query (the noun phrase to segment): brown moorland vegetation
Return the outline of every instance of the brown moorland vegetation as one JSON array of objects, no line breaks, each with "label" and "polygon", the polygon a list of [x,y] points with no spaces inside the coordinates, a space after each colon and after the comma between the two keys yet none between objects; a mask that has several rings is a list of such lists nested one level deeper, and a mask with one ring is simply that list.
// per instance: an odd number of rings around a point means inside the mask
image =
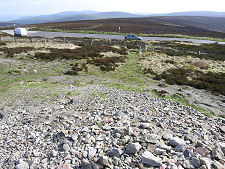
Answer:
[{"label": "brown moorland vegetation", "polygon": [[207,59],[212,60],[225,61],[225,45],[221,45],[216,43],[212,44],[200,44],[202,45],[185,44],[179,43],[175,41],[166,41],[162,42],[155,42],[151,44],[157,46],[154,50],[160,53],[163,53],[172,56],[185,56],[190,55],[194,57],[197,57],[201,59]]},{"label": "brown moorland vegetation", "polygon": [[159,21],[158,21],[154,18],[121,18],[117,19],[107,19],[97,20],[75,21],[63,22],[49,23],[30,25],[33,27],[41,28],[46,29],[52,29],[68,31],[72,31],[81,30],[86,31],[109,32],[118,32],[118,27],[121,27],[120,32],[123,33],[131,33],[140,34],[138,33],[147,34],[177,34],[194,36],[199,37],[225,38],[225,33],[217,32],[199,28],[191,26],[181,26],[174,24],[170,24]]},{"label": "brown moorland vegetation", "polygon": [[175,84],[180,85],[192,86],[192,87],[200,89],[204,89],[209,91],[225,95],[225,73],[220,72],[218,73],[210,72],[204,73],[200,71],[191,69],[179,68],[174,68],[176,69],[171,69],[166,71],[161,74],[157,74],[155,77],[156,80],[159,80],[164,79],[166,83],[170,84],[171,85]]}]

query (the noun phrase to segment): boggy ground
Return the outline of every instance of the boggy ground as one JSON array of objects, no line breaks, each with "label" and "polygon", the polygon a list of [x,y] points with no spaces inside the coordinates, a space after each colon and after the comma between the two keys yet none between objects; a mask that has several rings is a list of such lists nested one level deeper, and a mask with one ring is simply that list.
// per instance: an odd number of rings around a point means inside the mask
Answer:
[{"label": "boggy ground", "polygon": [[[216,60],[208,60],[210,67],[202,69],[193,65],[194,61],[200,59],[190,55],[186,56],[171,56],[154,50],[157,46],[153,44],[148,44],[148,50],[140,52],[136,49],[128,49],[119,46],[105,47],[103,52],[95,51],[94,55],[87,54],[80,58],[59,58],[43,59],[40,53],[49,53],[48,57],[55,52],[54,47],[60,54],[70,55],[77,50],[81,51],[86,48],[91,49],[87,46],[77,46],[73,44],[49,43],[38,43],[28,44],[27,43],[4,43],[0,48],[2,52],[0,58],[0,123],[1,129],[0,168],[94,168],[160,168],[209,168],[224,167],[224,119],[219,116],[224,116],[224,107],[225,97],[218,93],[214,94],[210,91],[200,90],[189,86],[169,85],[163,79],[159,81],[153,79],[156,75],[168,70],[185,66],[204,73],[211,72],[224,72],[224,62]],[[17,48],[29,48],[29,51],[17,52],[9,56],[2,50]],[[102,69],[103,64],[105,68],[114,68],[112,69]],[[146,71],[152,69],[152,72]]]}]

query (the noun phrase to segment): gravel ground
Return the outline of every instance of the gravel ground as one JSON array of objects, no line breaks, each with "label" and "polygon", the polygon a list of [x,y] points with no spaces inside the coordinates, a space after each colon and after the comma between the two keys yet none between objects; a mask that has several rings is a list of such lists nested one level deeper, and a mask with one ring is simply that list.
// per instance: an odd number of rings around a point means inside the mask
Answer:
[{"label": "gravel ground", "polygon": [[[124,36],[122,35],[115,35],[97,34],[93,34],[75,33],[55,32],[34,31],[33,31],[28,31],[28,36],[34,37],[37,36],[45,37],[49,38],[60,37],[66,37],[87,38],[91,38],[108,39],[113,39],[124,40]],[[144,41],[182,41],[180,42],[185,41],[190,42],[198,44],[209,44],[214,43],[217,41],[203,40],[194,39],[176,38],[158,37],[142,37]],[[8,33],[12,35],[14,34],[13,31],[14,30],[3,30],[2,32]],[[217,42],[220,44],[225,44],[225,42]]]},{"label": "gravel ground", "polygon": [[0,168],[33,169],[57,168],[58,169],[80,168],[87,169],[110,168],[114,169],[131,168],[190,169],[194,168],[209,169],[223,169],[225,162],[224,156],[225,152],[225,139],[224,135],[225,129],[225,119],[221,118],[208,118],[201,113],[195,110],[165,99],[154,98],[151,93],[142,93],[123,91],[105,87],[101,85],[89,85],[84,87],[64,87],[58,90],[79,93],[77,95],[69,97],[60,94],[53,100],[38,103],[35,107],[27,102],[17,107],[6,106],[0,102]]}]

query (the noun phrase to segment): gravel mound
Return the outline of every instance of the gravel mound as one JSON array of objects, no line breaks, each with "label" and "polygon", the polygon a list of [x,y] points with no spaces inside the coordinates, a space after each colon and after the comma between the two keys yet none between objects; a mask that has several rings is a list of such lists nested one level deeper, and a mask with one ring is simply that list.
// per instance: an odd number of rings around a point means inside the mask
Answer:
[{"label": "gravel mound", "polygon": [[[101,85],[89,85],[84,87],[74,87],[73,90],[82,92],[82,96],[78,96],[69,98],[60,96],[52,102],[45,102],[40,105],[32,107],[28,104],[21,105],[16,107],[7,107],[0,104],[0,168],[35,169],[55,168],[60,169],[80,168],[87,169],[110,168],[114,169],[125,168],[149,168],[154,167],[164,169],[179,169],[206,168],[221,169],[225,167],[224,155],[225,155],[224,119],[220,118],[208,118],[201,113],[191,108],[186,107],[178,103],[169,100],[152,97],[151,93],[140,93],[124,91],[105,87]],[[94,92],[102,95],[91,95]]]}]

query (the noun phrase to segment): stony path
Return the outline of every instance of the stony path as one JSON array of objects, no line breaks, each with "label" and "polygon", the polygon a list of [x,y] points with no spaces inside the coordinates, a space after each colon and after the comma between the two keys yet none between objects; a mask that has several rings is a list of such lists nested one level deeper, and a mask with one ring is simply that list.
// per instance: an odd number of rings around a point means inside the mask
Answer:
[{"label": "stony path", "polygon": [[[58,96],[53,102],[47,102],[34,106],[28,103],[16,108],[8,107],[0,104],[0,168],[33,169],[39,168],[43,169],[48,168],[55,168],[62,169],[75,168],[92,169],[105,168],[120,169],[124,168],[129,169],[133,168],[190,169],[198,168],[205,169],[223,169],[225,162],[224,156],[225,152],[225,119],[219,118],[209,118],[194,110],[168,100],[152,97],[151,93],[141,93],[123,91],[105,87],[101,85],[90,85],[83,87],[74,87],[69,89],[82,94],[70,98],[62,96]],[[90,94],[94,92],[98,94]]]},{"label": "stony path", "polygon": [[[34,37],[32,36],[38,36],[50,38],[59,37],[68,37],[85,38],[91,38],[108,39],[113,39],[124,40],[124,36],[122,35],[115,35],[97,34],[93,34],[77,33],[73,33],[57,32],[53,32],[35,31],[28,31],[28,36]],[[203,40],[193,39],[177,38],[159,37],[142,37],[144,41],[182,41],[180,42],[185,41],[200,44],[207,44],[214,43],[217,41]],[[9,33],[9,34],[13,35],[13,30],[4,30],[1,32]],[[225,42],[217,42],[220,44],[225,44]]]}]

